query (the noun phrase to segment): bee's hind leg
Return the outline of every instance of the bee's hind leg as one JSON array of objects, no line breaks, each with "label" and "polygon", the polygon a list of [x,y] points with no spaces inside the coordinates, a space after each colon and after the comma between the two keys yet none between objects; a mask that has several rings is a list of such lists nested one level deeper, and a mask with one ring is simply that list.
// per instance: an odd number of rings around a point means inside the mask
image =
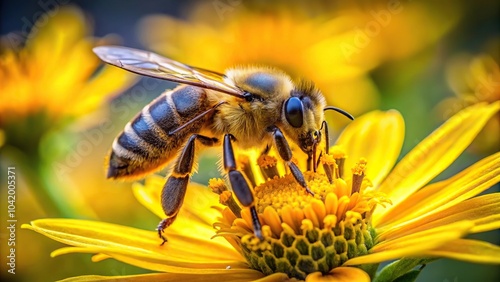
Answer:
[{"label": "bee's hind leg", "polygon": [[174,216],[166,218],[161,221],[160,222],[157,227],[158,234],[159,236],[163,241],[161,244],[161,245],[165,245],[163,244],[168,241],[166,237],[163,235],[163,231],[175,221],[177,214],[174,215]]},{"label": "bee's hind leg", "polygon": [[197,140],[207,146],[214,146],[218,141],[217,139],[196,134],[193,134],[188,140],[185,146],[177,159],[172,172],[164,186],[161,195],[161,199],[162,207],[167,217],[159,223],[157,229],[159,237],[163,240],[162,245],[167,241],[166,237],[163,234],[164,230],[174,222],[182,205],[193,166],[195,153],[195,141]]},{"label": "bee's hind leg", "polygon": [[224,135],[223,148],[224,168],[228,175],[232,190],[239,201],[243,206],[250,208],[251,215],[254,232],[254,235],[260,239],[263,240],[261,225],[258,216],[254,203],[254,197],[251,189],[249,184],[247,180],[241,172],[237,170],[235,157],[233,148],[231,143],[234,138],[231,134]]}]

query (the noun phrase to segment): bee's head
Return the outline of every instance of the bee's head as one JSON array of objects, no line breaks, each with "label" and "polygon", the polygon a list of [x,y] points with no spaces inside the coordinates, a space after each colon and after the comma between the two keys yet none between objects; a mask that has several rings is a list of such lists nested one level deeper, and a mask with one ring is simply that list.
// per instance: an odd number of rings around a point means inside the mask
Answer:
[{"label": "bee's head", "polygon": [[300,82],[298,86],[291,90],[289,98],[283,103],[282,112],[283,121],[286,125],[284,128],[286,134],[295,141],[302,151],[308,154],[311,154],[315,147],[321,140],[321,135],[320,130],[324,117],[323,110],[326,105],[325,99],[319,90],[310,82]]}]

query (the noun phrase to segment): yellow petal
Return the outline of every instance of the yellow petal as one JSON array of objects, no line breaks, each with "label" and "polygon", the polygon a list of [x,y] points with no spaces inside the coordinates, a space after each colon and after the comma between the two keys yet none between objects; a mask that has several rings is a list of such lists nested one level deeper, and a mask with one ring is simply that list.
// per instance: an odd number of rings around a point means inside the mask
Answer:
[{"label": "yellow petal", "polygon": [[[72,7],[63,7],[52,16],[46,15],[40,17],[40,21],[47,20],[46,24],[40,24],[41,28],[36,28],[31,31],[30,38],[26,44],[26,48],[32,53],[33,65],[44,67],[37,71],[44,72],[38,74],[43,77],[45,74],[57,74],[54,70],[58,69],[60,63],[64,63],[66,50],[71,50],[74,44],[86,36],[89,32],[88,27],[85,21],[85,16],[79,9]],[[40,25],[37,22],[35,26]]]},{"label": "yellow petal", "polygon": [[107,276],[91,275],[68,278],[60,281],[63,282],[77,282],[100,281],[108,281],[106,280],[115,281],[140,282],[151,281],[174,282],[182,281],[205,282],[215,282],[226,281],[230,282],[251,281],[264,275],[257,271],[247,272],[236,272],[224,269],[218,273],[208,274],[190,274],[168,273],[158,273],[122,276]]},{"label": "yellow petal", "polygon": [[465,235],[473,226],[472,222],[464,221],[428,230],[401,237],[394,240],[386,241],[377,244],[370,250],[370,254],[353,258],[347,261],[344,265],[355,265],[377,263],[389,260],[405,257],[409,257],[422,256],[425,251],[431,250],[449,242],[457,239]]},{"label": "yellow petal", "polygon": [[[212,192],[205,186],[194,183],[190,183],[187,189],[183,205],[175,222],[167,228],[167,235],[171,233],[181,233],[187,236],[191,236],[199,238],[209,238],[216,234],[212,225],[217,219],[222,213],[210,207],[219,206],[217,195]],[[134,182],[133,189],[134,194],[140,203],[146,207],[160,218],[166,218],[160,203],[161,195],[161,190],[166,182],[165,178],[155,175],[151,175],[146,179],[145,186]]]},{"label": "yellow petal", "polygon": [[89,253],[94,254],[98,252],[98,250],[84,247],[64,247],[51,252],[50,256],[52,257],[56,257],[62,255],[73,253]]},{"label": "yellow petal", "polygon": [[376,186],[384,179],[396,162],[401,150],[404,139],[404,120],[399,112],[392,110],[386,112],[374,111],[357,118],[345,128],[336,143],[345,149],[347,156],[345,164],[345,171],[350,171],[351,169],[360,158],[366,158],[368,162],[366,174],[371,181]]},{"label": "yellow petal", "polygon": [[349,282],[353,281],[360,282],[366,281],[367,282],[371,281],[369,275],[364,271],[358,268],[352,267],[337,267],[332,270],[329,274],[324,275],[320,272],[316,272],[309,274],[306,278],[305,282]]},{"label": "yellow petal", "polygon": [[490,118],[500,109],[500,101],[492,104],[486,104],[482,103],[466,108],[455,115],[426,138],[403,158],[384,181],[379,188],[380,191],[388,195],[394,205],[385,208],[378,206],[373,215],[373,224],[376,226],[380,223],[385,213],[396,206],[401,202],[423,186],[450,165],[468,146]]},{"label": "yellow petal", "polygon": [[[109,253],[109,256],[117,260],[130,265],[154,271],[174,273],[195,274],[210,274],[217,273],[230,267],[232,272],[245,272],[252,273],[256,270],[249,269],[247,264],[242,261],[230,261],[228,260],[223,262],[219,261],[214,261],[208,260],[204,262],[192,261],[187,260],[181,261],[168,261],[151,258],[146,258],[130,256],[126,256],[115,253]],[[191,257],[195,260],[195,255],[191,253]],[[203,251],[201,248],[199,252]]]},{"label": "yellow petal", "polygon": [[[137,82],[137,78],[128,72],[118,69],[114,67],[106,66],[92,79],[86,82],[79,91],[79,100],[78,107],[73,107],[72,112],[77,115],[88,112],[95,109],[103,103],[107,101],[112,97],[122,92]],[[142,85],[137,86],[136,91],[144,91],[139,95],[144,95],[144,99],[146,96],[146,91],[148,91],[147,87],[151,87]],[[68,96],[70,99],[75,97]]]},{"label": "yellow petal", "polygon": [[[106,67],[104,71],[94,75],[94,72],[100,63],[99,58],[91,51],[96,42],[90,35],[92,31],[90,24],[81,10],[75,7],[60,7],[38,17],[39,21],[35,22],[24,47],[2,52],[0,67],[0,81],[5,77],[7,83],[1,83],[0,92],[8,94],[9,100],[7,104],[2,106],[0,111],[6,108],[18,115],[24,115],[35,112],[47,113],[49,118],[56,118],[80,116],[94,110],[113,95],[132,84],[132,74],[116,68]],[[6,115],[11,119],[17,119],[12,113]]]},{"label": "yellow petal", "polygon": [[169,241],[164,246],[160,246],[160,240],[155,232],[147,231],[113,224],[83,220],[61,219],[45,219],[33,221],[30,225],[23,224],[23,228],[30,229],[57,241],[80,248],[89,248],[97,252],[111,255],[115,254],[153,261],[160,262],[166,265],[170,265],[174,268],[210,266],[220,267],[228,262],[241,261],[241,255],[234,250],[231,245],[221,238],[205,239],[194,236],[188,237],[177,234],[167,234]]},{"label": "yellow petal", "polygon": [[450,178],[446,180],[431,184],[418,191],[403,201],[396,207],[390,210],[382,217],[378,223],[377,228],[390,229],[390,226],[406,222],[427,213],[435,213],[450,207],[482,192],[500,181],[500,151],[478,162]]},{"label": "yellow petal", "polygon": [[428,255],[433,256],[443,257],[466,261],[477,263],[485,263],[500,264],[500,247],[486,242],[468,239],[458,239],[453,241],[439,247],[433,250],[426,252]]},{"label": "yellow petal", "polygon": [[138,182],[133,183],[132,188],[133,193],[137,200],[144,206],[159,218],[164,218],[165,214],[161,206],[160,200],[161,190],[166,180],[164,178],[157,175],[152,175],[147,178],[144,185]]},{"label": "yellow petal", "polygon": [[464,220],[470,221],[474,223],[474,227],[470,231],[471,233],[487,231],[500,228],[500,193],[493,193],[470,199],[442,211],[428,215],[424,215],[407,222],[402,223],[396,226],[389,225],[386,232],[378,233],[379,240],[385,240],[399,237],[417,232],[422,231],[441,226],[443,226]]},{"label": "yellow petal", "polygon": [[[57,93],[57,107],[65,107],[70,109],[77,108],[79,104],[87,99],[87,95],[92,95],[95,93],[80,93],[81,85],[86,82],[92,75],[95,70],[99,65],[99,60],[92,52],[93,42],[86,40],[82,37],[79,41],[72,43],[72,46],[67,46],[62,57],[63,59],[57,65],[58,71],[54,70],[41,79],[47,85],[48,89],[43,89],[49,93]],[[106,97],[107,92],[100,92],[101,96],[99,100],[103,101]],[[73,103],[78,105],[71,105],[76,99],[80,103]],[[112,85],[116,82],[108,81],[108,84]],[[71,94],[67,93],[71,90]]]},{"label": "yellow petal", "polygon": [[97,262],[104,261],[102,260],[113,258],[110,256],[105,254],[99,253],[92,256],[91,261],[93,262]]}]

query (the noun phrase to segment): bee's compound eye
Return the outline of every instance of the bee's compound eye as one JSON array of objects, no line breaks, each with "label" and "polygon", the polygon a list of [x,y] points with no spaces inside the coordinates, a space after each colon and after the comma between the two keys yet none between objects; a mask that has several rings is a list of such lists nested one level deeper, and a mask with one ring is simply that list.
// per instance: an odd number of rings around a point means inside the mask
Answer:
[{"label": "bee's compound eye", "polygon": [[285,117],[289,124],[296,128],[302,127],[303,123],[303,117],[304,111],[302,102],[299,98],[295,97],[291,97],[286,101],[285,106]]}]

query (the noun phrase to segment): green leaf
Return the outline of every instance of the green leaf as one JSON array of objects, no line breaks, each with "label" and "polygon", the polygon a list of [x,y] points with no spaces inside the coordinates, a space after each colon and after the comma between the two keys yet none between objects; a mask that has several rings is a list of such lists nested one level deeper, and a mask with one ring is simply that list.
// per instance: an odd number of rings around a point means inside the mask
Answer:
[{"label": "green leaf", "polygon": [[[430,258],[403,258],[388,265],[381,270],[378,274],[373,281],[376,282],[383,282],[404,281],[414,281],[420,272],[419,269],[417,274],[409,274],[413,272],[415,267],[419,265],[424,265],[431,262],[436,259]],[[412,275],[415,275],[413,280],[411,280]],[[406,277],[407,273],[409,275]],[[397,280],[402,279],[404,280]]]},{"label": "green leaf", "polygon": [[421,273],[421,269],[417,270],[413,270],[393,280],[393,282],[414,282],[417,278],[420,273]]},{"label": "green leaf", "polygon": [[357,266],[359,268],[363,270],[369,275],[371,280],[373,280],[376,274],[379,264],[377,263],[375,264],[364,264]]}]

